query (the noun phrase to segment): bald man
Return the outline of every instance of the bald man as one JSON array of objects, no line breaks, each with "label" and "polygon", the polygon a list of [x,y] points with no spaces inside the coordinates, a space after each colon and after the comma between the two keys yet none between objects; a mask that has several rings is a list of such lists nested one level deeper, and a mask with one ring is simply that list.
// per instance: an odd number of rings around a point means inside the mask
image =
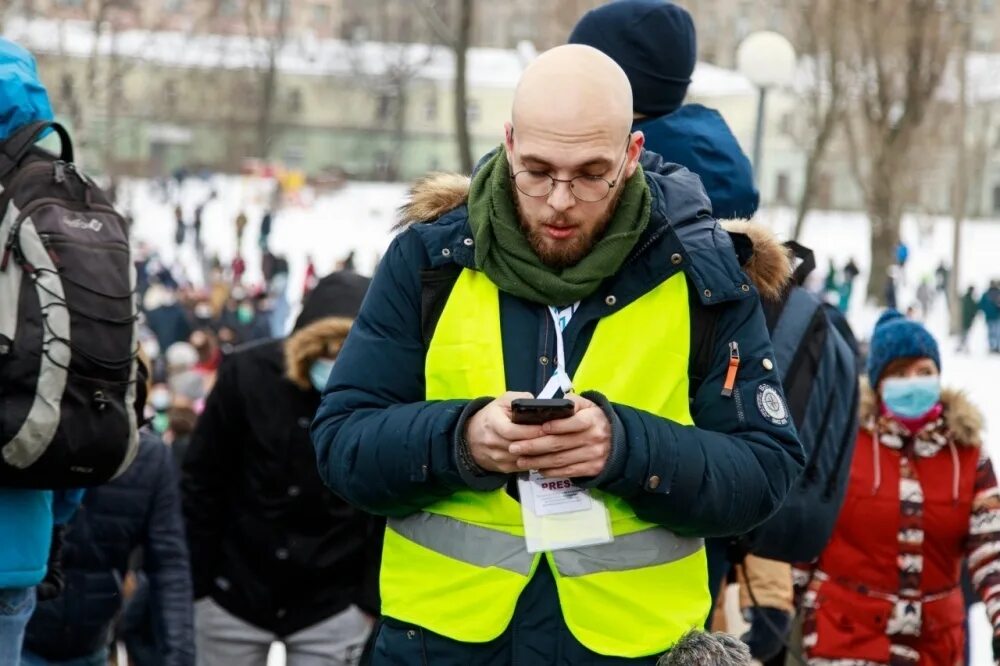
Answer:
[{"label": "bald man", "polygon": [[708,201],[696,177],[643,151],[643,134],[631,131],[632,103],[628,79],[612,59],[587,46],[563,46],[541,55],[522,75],[502,145],[483,158],[473,178],[440,174],[415,185],[398,234],[384,257],[358,319],[335,365],[312,430],[321,475],[335,492],[369,512],[387,516],[380,579],[383,614],[368,651],[372,665],[654,664],[690,630],[702,626],[710,608],[703,537],[745,532],[777,509],[803,461],[777,376],[759,297],[778,293],[789,273],[788,261],[773,237],[727,233],[710,217]]}]

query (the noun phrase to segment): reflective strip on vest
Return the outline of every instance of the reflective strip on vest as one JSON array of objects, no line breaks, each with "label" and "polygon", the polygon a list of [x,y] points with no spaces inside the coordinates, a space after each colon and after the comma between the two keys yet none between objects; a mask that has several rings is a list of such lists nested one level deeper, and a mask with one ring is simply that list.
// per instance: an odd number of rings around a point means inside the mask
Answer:
[{"label": "reflective strip on vest", "polygon": [[[463,642],[486,642],[499,636],[510,623],[518,599],[542,557],[525,551],[520,504],[501,489],[490,492],[461,490],[408,517],[388,521],[381,571],[382,613]],[[679,537],[662,527],[640,520],[625,499],[593,490],[607,505],[615,541],[609,544],[546,553],[558,590],[560,606],[569,629],[584,646],[602,655],[639,658],[668,650],[686,631],[701,627],[711,607],[703,540]],[[690,344],[690,318],[686,280],[680,272],[635,301],[600,320],[573,380],[577,391],[598,390],[613,402],[641,409],[689,426],[692,422],[688,401],[688,363]],[[437,325],[425,359],[426,399],[433,400],[499,395],[506,391],[498,289],[481,273],[467,269],[458,277]]]}]

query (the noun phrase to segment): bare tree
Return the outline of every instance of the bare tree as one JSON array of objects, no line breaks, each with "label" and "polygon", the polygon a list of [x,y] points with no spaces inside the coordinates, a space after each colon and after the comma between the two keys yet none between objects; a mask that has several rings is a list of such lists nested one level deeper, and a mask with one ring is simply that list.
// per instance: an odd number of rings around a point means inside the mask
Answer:
[{"label": "bare tree", "polygon": [[802,140],[806,159],[802,193],[799,201],[792,239],[798,240],[803,232],[805,220],[816,200],[822,175],[822,166],[830,145],[843,118],[844,108],[844,41],[843,24],[844,0],[796,0],[795,12],[799,21],[799,50],[804,56],[809,68],[810,79],[803,94],[808,122],[808,130]]},{"label": "bare tree", "polygon": [[458,0],[457,25],[453,28],[442,19],[433,2],[424,0],[419,10],[439,40],[453,50],[455,61],[453,108],[458,156],[461,169],[464,173],[471,173],[474,165],[472,150],[472,144],[468,121],[467,71],[467,57],[472,35],[472,27],[474,23],[475,0]]},{"label": "bare tree", "polygon": [[971,46],[973,7],[973,0],[965,0],[957,14],[957,19],[961,27],[960,47],[956,67],[958,71],[958,110],[955,126],[955,140],[957,148],[957,166],[953,183],[952,202],[953,206],[953,234],[952,263],[948,281],[946,286],[951,319],[951,334],[958,334],[961,330],[961,306],[958,283],[961,267],[961,235],[963,222],[967,212],[968,198],[970,189],[968,176],[970,164],[970,157],[968,147],[968,111],[969,101],[968,78],[968,56]]},{"label": "bare tree", "polygon": [[257,109],[256,138],[256,156],[266,160],[270,155],[275,136],[274,119],[279,80],[279,57],[286,44],[290,9],[290,0],[256,0],[246,5],[245,14],[249,34],[262,42],[265,54],[263,66],[256,65],[259,78],[259,103]]},{"label": "bare tree", "polygon": [[913,194],[908,181],[917,136],[924,124],[957,38],[956,24],[951,5],[960,0],[896,0],[889,2],[866,0],[846,0],[845,30],[849,38],[848,60],[860,109],[847,115],[845,125],[853,172],[864,197],[865,205],[871,224],[871,266],[867,294],[870,300],[885,302],[884,284],[894,260],[894,249],[899,241],[902,215]]},{"label": "bare tree", "polygon": [[392,180],[399,178],[406,145],[406,125],[411,86],[421,70],[425,68],[433,56],[433,45],[414,43],[414,26],[408,15],[393,15],[390,10],[394,8],[386,1],[374,7],[382,14],[376,19],[382,42],[376,45],[352,37],[348,54],[354,78],[376,95],[377,115],[381,118],[390,119],[394,146],[387,156],[387,163],[380,166],[378,176]]}]

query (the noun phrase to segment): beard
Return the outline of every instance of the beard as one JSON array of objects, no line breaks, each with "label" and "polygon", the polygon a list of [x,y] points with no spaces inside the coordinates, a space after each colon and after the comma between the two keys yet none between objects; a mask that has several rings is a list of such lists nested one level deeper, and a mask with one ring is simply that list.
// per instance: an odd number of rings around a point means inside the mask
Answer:
[{"label": "beard", "polygon": [[[612,194],[612,200],[595,223],[577,220],[568,214],[557,213],[548,217],[534,220],[529,219],[521,206],[519,197],[515,193],[514,200],[521,228],[535,253],[546,266],[555,269],[564,269],[574,266],[590,253],[594,246],[603,236],[616,210],[623,188],[618,188]],[[564,240],[553,239],[545,231],[545,225],[576,226],[577,234],[571,238]]]}]

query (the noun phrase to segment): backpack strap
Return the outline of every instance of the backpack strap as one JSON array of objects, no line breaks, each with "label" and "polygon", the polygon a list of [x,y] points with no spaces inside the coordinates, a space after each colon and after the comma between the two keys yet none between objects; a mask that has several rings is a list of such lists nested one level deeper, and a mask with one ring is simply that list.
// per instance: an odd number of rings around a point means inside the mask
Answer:
[{"label": "backpack strap", "polygon": [[70,163],[75,159],[71,140],[66,128],[57,122],[41,121],[21,127],[0,146],[0,179],[5,178],[21,161],[28,153],[43,133],[50,129],[56,132],[60,136],[61,145],[60,160]]},{"label": "backpack strap", "polygon": [[689,293],[691,325],[691,341],[689,367],[689,403],[693,404],[698,391],[712,369],[713,357],[716,348],[717,326],[720,314],[720,307],[716,305],[712,306],[705,305],[701,302],[696,290],[689,288]]},{"label": "backpack strap", "polygon": [[816,261],[813,251],[794,240],[785,241],[784,245],[792,252],[793,256],[800,261],[794,270],[791,280],[792,283],[799,286],[803,286],[807,278],[816,269]]},{"label": "backpack strap", "polygon": [[425,347],[429,346],[437,325],[454,285],[463,269],[459,264],[447,264],[437,268],[422,269],[420,277],[421,285],[421,328],[422,336]]}]

